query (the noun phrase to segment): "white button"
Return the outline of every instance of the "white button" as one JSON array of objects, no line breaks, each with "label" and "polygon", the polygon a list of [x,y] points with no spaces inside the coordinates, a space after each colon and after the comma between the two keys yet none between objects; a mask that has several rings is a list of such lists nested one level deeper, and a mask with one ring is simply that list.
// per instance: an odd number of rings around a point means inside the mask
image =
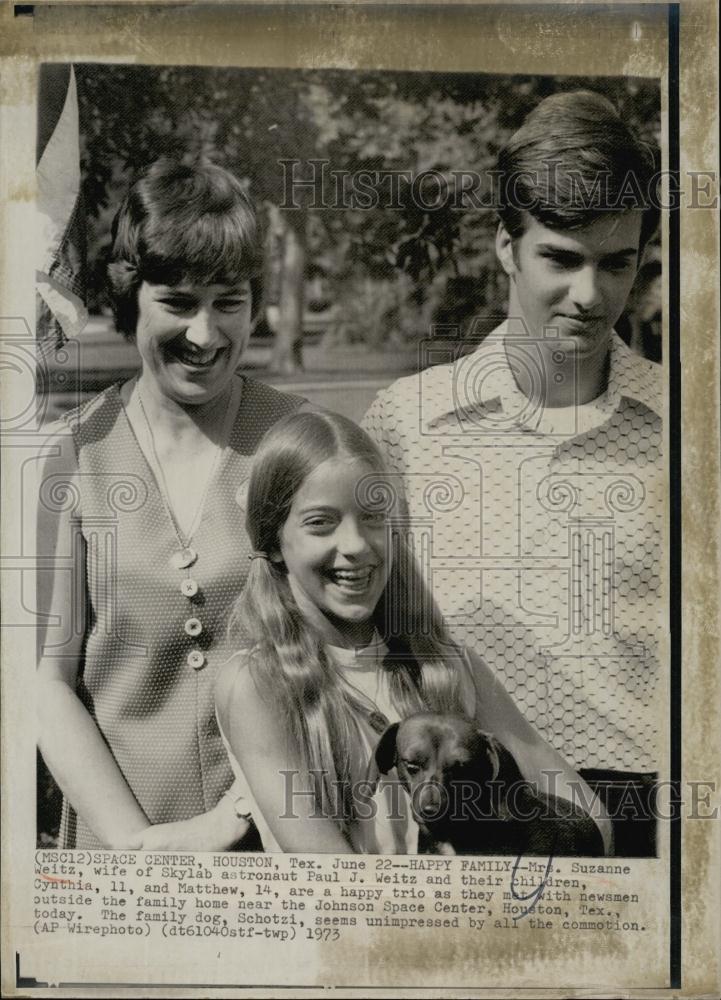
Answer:
[{"label": "white button", "polygon": [[199,589],[198,584],[194,579],[189,577],[183,580],[181,584],[181,592],[185,597],[191,598],[197,594]]},{"label": "white button", "polygon": [[205,656],[200,650],[193,650],[188,654],[187,661],[188,665],[194,669],[197,670],[203,667],[205,663]]},{"label": "white button", "polygon": [[197,618],[194,617],[187,620],[184,625],[184,629],[187,635],[194,637],[200,635],[203,629],[201,621]]}]

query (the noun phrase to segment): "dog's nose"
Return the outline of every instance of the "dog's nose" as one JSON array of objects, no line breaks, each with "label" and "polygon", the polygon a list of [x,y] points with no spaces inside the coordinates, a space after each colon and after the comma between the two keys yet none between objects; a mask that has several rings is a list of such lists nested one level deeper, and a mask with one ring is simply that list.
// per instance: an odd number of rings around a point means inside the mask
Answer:
[{"label": "dog's nose", "polygon": [[418,790],[417,803],[418,812],[422,815],[424,819],[430,819],[438,817],[441,807],[441,795],[439,785],[430,783],[423,786]]}]

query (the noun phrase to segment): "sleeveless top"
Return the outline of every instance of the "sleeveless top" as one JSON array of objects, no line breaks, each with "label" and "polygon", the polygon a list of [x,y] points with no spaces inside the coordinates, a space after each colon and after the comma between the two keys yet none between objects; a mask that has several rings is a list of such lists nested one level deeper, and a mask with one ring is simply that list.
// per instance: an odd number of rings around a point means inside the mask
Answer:
[{"label": "sleeveless top", "polygon": [[[226,634],[229,612],[246,581],[251,547],[244,528],[243,491],[260,438],[270,426],[305,402],[299,397],[281,393],[263,384],[243,377],[240,403],[230,436],[207,491],[200,521],[191,542],[198,558],[189,568],[179,569],[170,561],[180,547],[154,475],[138,444],[115,385],[62,418],[73,434],[79,472],[73,515],[86,546],[86,629],[77,688],[138,802],[152,824],[182,820],[211,809],[233,780],[215,719],[213,693],[216,671],[232,651]],[[65,802],[61,830],[62,846],[82,848],[100,846],[97,838]],[[190,577],[198,587],[191,597],[180,587]]]},{"label": "sleeveless top", "polygon": [[[355,821],[349,833],[354,852],[369,854],[414,854],[418,852],[419,828],[412,815],[409,796],[392,771],[388,776],[382,775],[372,802],[372,815]],[[377,636],[368,647],[355,649],[326,645],[326,650],[347,685],[365,697],[385,719],[388,725],[402,720],[391,699],[388,680],[390,674],[381,667],[388,649]],[[239,812],[251,813],[266,852],[283,852],[259,808],[243,770],[232,751],[221,726],[221,734],[236,779],[233,794],[239,793],[242,800],[236,803]],[[358,749],[361,773],[371,758],[380,737],[364,717],[361,721],[362,744]],[[463,698],[472,716],[477,695],[472,678],[472,669],[467,657],[467,651],[463,650],[461,679]],[[242,650],[223,669],[243,669],[247,660]]]}]

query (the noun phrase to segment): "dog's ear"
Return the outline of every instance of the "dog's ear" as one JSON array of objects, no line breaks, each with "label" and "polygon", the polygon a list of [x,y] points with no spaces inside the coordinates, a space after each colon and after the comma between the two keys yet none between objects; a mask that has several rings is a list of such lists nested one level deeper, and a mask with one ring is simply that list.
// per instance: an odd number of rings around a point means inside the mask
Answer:
[{"label": "dog's ear", "polygon": [[381,774],[387,774],[395,764],[396,758],[396,738],[400,723],[394,723],[385,730],[369,760],[366,773],[366,779],[371,795],[376,790]]},{"label": "dog's ear", "polygon": [[484,734],[489,743],[489,753],[493,766],[493,776],[492,780],[512,784],[523,780],[520,770],[515,759],[509,750],[494,736],[490,734]]},{"label": "dog's ear", "polygon": [[478,728],[477,733],[481,742],[481,753],[484,755],[490,769],[489,781],[493,781],[497,780],[501,769],[500,757],[498,751],[499,743],[491,734]]},{"label": "dog's ear", "polygon": [[374,756],[376,764],[380,773],[386,774],[394,767],[396,760],[396,741],[400,723],[394,723],[386,729],[378,743],[375,750]]}]

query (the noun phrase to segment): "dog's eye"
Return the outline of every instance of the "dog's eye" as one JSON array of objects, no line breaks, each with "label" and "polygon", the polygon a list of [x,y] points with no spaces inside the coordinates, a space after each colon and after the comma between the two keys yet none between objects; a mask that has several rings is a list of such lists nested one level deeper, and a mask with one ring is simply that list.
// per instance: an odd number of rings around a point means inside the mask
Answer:
[{"label": "dog's eye", "polygon": [[411,774],[415,774],[421,771],[421,766],[413,762],[405,761],[404,763],[406,770]]}]

